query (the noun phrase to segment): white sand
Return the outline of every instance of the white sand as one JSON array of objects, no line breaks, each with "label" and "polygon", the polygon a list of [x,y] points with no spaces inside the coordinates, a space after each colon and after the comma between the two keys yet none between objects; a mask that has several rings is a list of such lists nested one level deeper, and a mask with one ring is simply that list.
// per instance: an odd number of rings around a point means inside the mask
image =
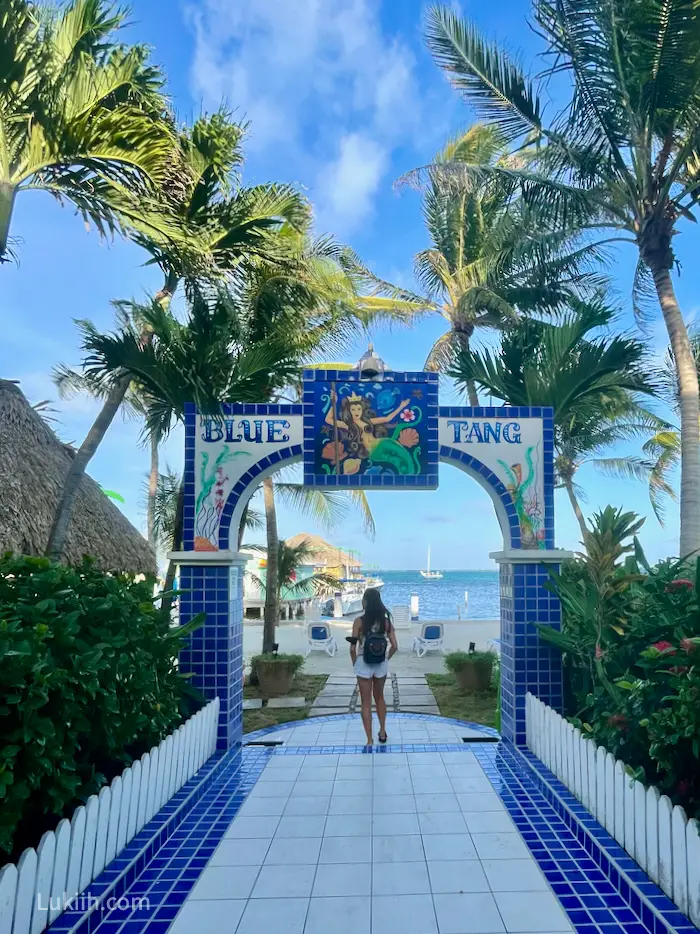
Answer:
[{"label": "white sand", "polygon": [[[498,639],[500,634],[500,620],[467,620],[461,621],[443,621],[445,651],[467,650],[470,642],[474,642],[478,650],[486,650],[490,640]],[[439,652],[432,652],[419,659],[411,650],[413,637],[420,634],[422,623],[413,623],[410,629],[397,630],[399,651],[391,661],[391,670],[398,674],[406,674],[418,672],[444,672],[442,657]],[[338,641],[339,653],[332,659],[325,653],[315,651],[307,658],[304,670],[309,673],[330,674],[344,672],[350,674],[349,646],[345,639],[352,629],[352,621],[329,620],[333,633]],[[276,636],[280,652],[305,654],[308,643],[306,622],[280,623],[277,629]],[[262,623],[246,621],[244,625],[243,650],[245,659],[260,652],[262,644]],[[440,622],[432,620],[426,622]]]}]

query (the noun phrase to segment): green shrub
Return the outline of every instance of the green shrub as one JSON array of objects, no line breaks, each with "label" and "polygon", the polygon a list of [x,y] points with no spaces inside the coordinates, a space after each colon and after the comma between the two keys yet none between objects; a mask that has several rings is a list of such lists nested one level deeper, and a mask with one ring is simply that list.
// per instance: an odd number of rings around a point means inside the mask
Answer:
[{"label": "green shrub", "polygon": [[444,657],[444,663],[446,668],[451,672],[456,674],[459,671],[470,665],[493,665],[496,658],[496,653],[488,651],[479,651],[467,652],[459,650],[447,653]]},{"label": "green shrub", "polygon": [[587,552],[554,576],[550,587],[562,598],[563,622],[561,634],[541,626],[540,634],[563,650],[567,714],[582,731],[628,765],[637,778],[654,785],[694,815],[700,816],[700,597],[698,591],[698,567],[670,559],[650,567],[634,534],[640,528],[635,516],[608,509],[595,516],[592,530],[587,539]]},{"label": "green shrub", "polygon": [[179,706],[186,684],[175,663],[184,635],[201,622],[180,629],[171,628],[168,615],[153,604],[154,581],[98,572],[88,561],[75,569],[40,558],[7,556],[0,559],[0,851],[15,857],[25,846],[38,844],[39,834],[121,771],[124,767],[166,736],[181,721]]},{"label": "green shrub", "polygon": [[305,661],[303,656],[298,654],[269,653],[265,653],[254,656],[251,660],[251,671],[256,671],[257,667],[260,662],[278,664],[288,666],[294,674],[301,669]]}]

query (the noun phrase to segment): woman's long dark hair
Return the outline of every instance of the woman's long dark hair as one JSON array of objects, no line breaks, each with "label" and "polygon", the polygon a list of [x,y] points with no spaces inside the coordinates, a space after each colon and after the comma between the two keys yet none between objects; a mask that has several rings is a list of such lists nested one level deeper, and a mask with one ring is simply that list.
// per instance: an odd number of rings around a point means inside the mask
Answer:
[{"label": "woman's long dark hair", "polygon": [[381,632],[388,633],[391,627],[391,614],[382,602],[380,591],[374,588],[370,588],[365,591],[363,598],[364,611],[362,617],[363,633],[365,636],[371,632],[374,624],[381,623]]}]

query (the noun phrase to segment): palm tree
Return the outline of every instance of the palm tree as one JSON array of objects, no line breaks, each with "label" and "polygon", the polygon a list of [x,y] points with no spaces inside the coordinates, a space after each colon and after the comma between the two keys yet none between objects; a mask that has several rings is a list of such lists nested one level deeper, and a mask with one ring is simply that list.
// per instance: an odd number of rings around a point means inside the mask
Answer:
[{"label": "palm tree", "polygon": [[[125,46],[114,35],[125,23],[126,13],[103,0],[75,0],[61,9],[42,8],[26,0],[0,0],[0,235],[0,262],[8,259],[10,229],[15,200],[20,191],[35,189],[47,191],[60,201],[68,201],[101,232],[122,227],[133,214],[136,202],[161,180],[173,142],[162,91],[163,78],[159,69],[148,63],[148,50],[145,45]],[[131,191],[131,204],[124,202],[118,191]]]},{"label": "palm tree", "polygon": [[[251,332],[249,310],[229,291],[218,289],[204,293],[196,289],[189,302],[187,320],[182,324],[154,300],[150,305],[133,308],[123,327],[114,334],[102,334],[88,321],[79,322],[85,356],[82,370],[96,386],[110,386],[116,374],[126,374],[149,401],[146,416],[146,430],[160,438],[166,437],[175,424],[183,421],[186,403],[194,402],[202,412],[217,412],[222,401],[259,401],[283,386],[297,374],[297,363],[281,331],[270,331],[264,340],[257,340]],[[180,487],[174,538],[175,551],[181,546],[183,493]],[[143,342],[143,327],[147,327],[152,340]],[[174,580],[174,568],[171,564],[167,580]]]},{"label": "palm tree", "polygon": [[[424,367],[436,371],[448,366],[456,349],[467,349],[476,330],[497,329],[516,320],[519,313],[558,307],[578,282],[581,268],[590,258],[567,238],[543,229],[535,236],[525,230],[527,213],[512,181],[501,176],[485,178],[476,187],[444,169],[474,164],[506,167],[515,163],[497,127],[477,123],[438,152],[434,165],[423,171],[419,170],[406,176],[421,186],[424,218],[432,246],[416,255],[414,276],[426,294],[425,304],[443,315],[450,328],[431,348]],[[474,385],[467,386],[469,401],[472,406],[479,405]]]},{"label": "palm tree", "polygon": [[700,444],[698,379],[687,330],[670,275],[676,260],[672,244],[681,218],[695,219],[692,212],[700,196],[700,131],[700,6],[684,0],[669,0],[663,3],[627,3],[622,0],[533,0],[536,25],[547,44],[551,60],[537,81],[541,85],[562,72],[571,80],[571,98],[550,123],[544,120],[543,104],[535,84],[501,48],[486,41],[475,26],[441,5],[428,11],[427,42],[434,57],[479,115],[497,127],[505,141],[536,148],[536,159],[522,168],[475,163],[458,167],[462,177],[475,183],[486,178],[501,178],[517,184],[528,206],[549,225],[601,234],[604,239],[633,242],[639,254],[634,290],[638,295],[646,282],[653,287],[666,325],[679,377],[681,434],[680,551],[685,556],[700,550]]},{"label": "palm tree", "polygon": [[[164,309],[168,308],[180,281],[186,279],[190,289],[195,288],[199,277],[219,277],[233,270],[245,255],[280,255],[280,225],[306,222],[308,215],[307,203],[289,186],[263,185],[232,190],[242,158],[240,144],[244,128],[231,122],[228,112],[221,110],[211,116],[199,118],[191,130],[180,132],[158,200],[145,203],[131,229],[131,235],[151,256],[163,272],[164,282],[155,299]],[[46,554],[57,561],[62,554],[72,509],[81,479],[124,400],[130,385],[130,376],[125,373],[113,373],[102,408],[71,463],[56,512]],[[157,483],[159,438],[151,432],[151,471],[148,513],[149,536],[152,530],[153,501]],[[142,339],[147,344],[151,339],[148,327],[141,323]],[[117,308],[128,306],[117,302]],[[133,204],[134,218],[138,212]]]},{"label": "palm tree", "polygon": [[[624,478],[649,478],[651,502],[658,520],[663,524],[664,512],[663,494],[677,499],[672,484],[672,475],[680,465],[682,452],[681,435],[677,424],[661,423],[643,445],[641,457],[630,457],[611,463],[610,471]],[[661,402],[677,416],[680,409],[680,391],[678,375],[672,348],[668,347],[662,366],[658,372]],[[697,371],[700,377],[700,333],[695,330],[690,333],[691,348]]]},{"label": "palm tree", "polygon": [[599,331],[612,321],[613,311],[601,301],[589,304],[572,298],[570,311],[556,314],[551,322],[528,317],[502,333],[499,349],[491,351],[461,350],[457,352],[450,373],[463,387],[472,379],[477,386],[509,405],[553,407],[556,459],[559,483],[566,489],[585,542],[587,528],[576,494],[574,475],[585,459],[598,454],[610,444],[649,433],[650,427],[661,423],[639,405],[638,396],[653,394],[657,385],[648,374],[649,368],[643,344],[631,338],[599,336]]},{"label": "palm tree", "polygon": [[[251,334],[262,342],[270,331],[283,333],[291,354],[301,363],[308,365],[330,349],[340,350],[347,341],[373,322],[383,319],[403,323],[411,320],[426,304],[415,296],[375,277],[361,262],[355,253],[330,237],[311,238],[307,230],[300,231],[286,224],[281,233],[287,244],[287,261],[283,264],[255,257],[244,264],[236,285],[251,314]],[[264,651],[270,651],[279,614],[276,561],[278,537],[274,485],[270,479],[263,482],[263,488],[269,552],[267,578],[270,584],[266,591],[263,640]],[[358,492],[352,494],[357,505],[368,513],[367,500]],[[298,389],[298,379],[290,388]]]}]

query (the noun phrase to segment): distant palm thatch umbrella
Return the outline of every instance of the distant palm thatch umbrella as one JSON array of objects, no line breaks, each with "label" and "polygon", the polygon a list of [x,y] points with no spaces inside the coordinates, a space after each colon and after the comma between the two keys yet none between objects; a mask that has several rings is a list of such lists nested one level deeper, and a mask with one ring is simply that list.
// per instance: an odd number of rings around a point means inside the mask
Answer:
[{"label": "distant palm thatch umbrella", "polygon": [[[33,555],[43,555],[66,474],[73,455],[69,447],[60,442],[52,430],[28,402],[16,384],[0,378],[0,553],[8,551]],[[65,555],[67,563],[79,563],[85,554],[91,555],[101,569],[143,573],[156,571],[156,557],[147,542],[89,476],[85,475],[82,480],[69,530]]]}]

